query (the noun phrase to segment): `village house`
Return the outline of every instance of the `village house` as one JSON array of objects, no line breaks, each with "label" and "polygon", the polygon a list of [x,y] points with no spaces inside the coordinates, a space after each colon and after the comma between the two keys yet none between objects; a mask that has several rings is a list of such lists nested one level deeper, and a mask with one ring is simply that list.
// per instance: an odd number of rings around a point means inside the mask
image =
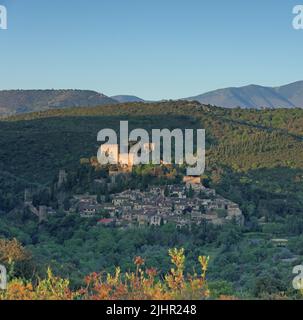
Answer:
[{"label": "village house", "polygon": [[152,215],[151,217],[150,215],[149,224],[152,226],[160,226],[162,221],[162,220],[161,216],[157,215]]},{"label": "village house", "polygon": [[97,221],[99,222],[96,222],[100,225],[109,226],[113,226],[115,222],[115,220],[111,218],[104,218]]}]

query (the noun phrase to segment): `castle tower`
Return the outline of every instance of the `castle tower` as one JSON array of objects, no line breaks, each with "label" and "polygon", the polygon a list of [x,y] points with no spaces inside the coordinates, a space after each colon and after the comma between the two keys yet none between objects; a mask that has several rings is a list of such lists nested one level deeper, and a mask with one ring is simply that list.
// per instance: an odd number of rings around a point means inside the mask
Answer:
[{"label": "castle tower", "polygon": [[119,148],[118,144],[105,144],[100,147],[100,153],[98,158],[99,162],[101,158],[105,163],[108,162],[112,164],[118,164],[119,160]]},{"label": "castle tower", "polygon": [[67,174],[65,170],[60,170],[59,172],[58,183],[58,187],[61,187],[67,180]]},{"label": "castle tower", "polygon": [[30,189],[25,189],[24,192],[24,202],[27,203],[31,203],[32,201],[32,193]]},{"label": "castle tower", "polygon": [[39,222],[41,222],[47,219],[47,207],[45,206],[39,206],[38,216],[39,218]]},{"label": "castle tower", "polygon": [[156,144],[154,143],[144,143],[143,146],[143,150],[148,153],[150,153],[154,151],[155,151]]}]

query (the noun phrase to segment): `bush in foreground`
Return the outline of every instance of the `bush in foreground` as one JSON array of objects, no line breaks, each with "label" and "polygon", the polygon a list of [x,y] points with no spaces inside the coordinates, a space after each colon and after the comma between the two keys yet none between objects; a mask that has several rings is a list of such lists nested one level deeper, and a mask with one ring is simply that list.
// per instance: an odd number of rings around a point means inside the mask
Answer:
[{"label": "bush in foreground", "polygon": [[136,257],[134,261],[136,268],[136,272],[130,272],[122,273],[118,266],[114,274],[107,274],[93,273],[85,278],[85,284],[87,285],[79,290],[74,291],[70,289],[69,280],[54,276],[49,268],[46,279],[39,279],[36,285],[30,282],[19,278],[10,279],[6,290],[0,291],[0,300],[170,300],[181,299],[194,300],[207,299],[210,295],[206,280],[206,273],[208,265],[209,257],[201,256],[198,258],[201,268],[199,274],[195,272],[192,274],[184,275],[184,270],[185,260],[184,249],[170,249],[169,253],[173,267],[168,274],[163,277],[159,277],[157,270],[153,268],[148,269],[144,267],[145,261],[140,257]]}]

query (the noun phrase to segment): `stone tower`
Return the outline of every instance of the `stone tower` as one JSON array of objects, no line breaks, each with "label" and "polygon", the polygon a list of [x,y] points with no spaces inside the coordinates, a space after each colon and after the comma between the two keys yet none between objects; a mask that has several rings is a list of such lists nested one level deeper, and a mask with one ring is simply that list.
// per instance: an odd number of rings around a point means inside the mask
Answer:
[{"label": "stone tower", "polygon": [[59,171],[58,182],[58,186],[59,188],[66,182],[67,178],[67,174],[65,170],[61,170]]},{"label": "stone tower", "polygon": [[39,220],[39,222],[41,222],[45,220],[47,220],[47,207],[45,206],[39,206],[38,216]]},{"label": "stone tower", "polygon": [[30,189],[25,189],[24,192],[24,202],[27,203],[31,203],[32,201],[32,193]]}]

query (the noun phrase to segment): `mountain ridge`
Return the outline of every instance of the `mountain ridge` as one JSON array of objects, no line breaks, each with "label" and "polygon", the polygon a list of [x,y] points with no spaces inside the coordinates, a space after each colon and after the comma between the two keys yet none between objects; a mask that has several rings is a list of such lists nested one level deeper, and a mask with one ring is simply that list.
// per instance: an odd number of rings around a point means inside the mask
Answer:
[{"label": "mountain ridge", "polygon": [[211,91],[198,95],[186,98],[184,100],[192,101],[194,100],[204,104],[209,104],[229,108],[241,107],[242,108],[254,108],[259,109],[263,107],[270,108],[303,108],[303,80],[277,87],[269,87],[252,84],[250,85],[239,87],[229,87]]},{"label": "mountain ridge", "polygon": [[[98,92],[90,90],[68,89],[50,89],[42,90],[0,90],[0,117],[3,117],[27,113],[45,111],[51,109],[62,109],[74,107],[90,107],[119,104],[128,103],[151,103],[134,95],[118,95],[110,97]],[[178,100],[193,101],[197,101],[205,105],[212,105],[227,108],[261,109],[264,108],[303,108],[303,81],[296,82],[276,87],[269,87],[253,84],[241,87],[229,87],[211,91],[195,96]],[[151,102],[156,103],[156,101]]]},{"label": "mountain ridge", "polygon": [[38,111],[43,111],[54,108],[62,108],[86,106],[92,106],[118,103],[116,100],[112,99],[101,93],[90,90],[64,89],[55,90],[53,89],[48,89],[44,90],[0,90],[0,116],[4,116]]},{"label": "mountain ridge", "polygon": [[120,103],[137,102],[144,102],[146,101],[136,96],[132,95],[117,95],[115,96],[111,96],[110,98],[115,100],[119,102]]}]

